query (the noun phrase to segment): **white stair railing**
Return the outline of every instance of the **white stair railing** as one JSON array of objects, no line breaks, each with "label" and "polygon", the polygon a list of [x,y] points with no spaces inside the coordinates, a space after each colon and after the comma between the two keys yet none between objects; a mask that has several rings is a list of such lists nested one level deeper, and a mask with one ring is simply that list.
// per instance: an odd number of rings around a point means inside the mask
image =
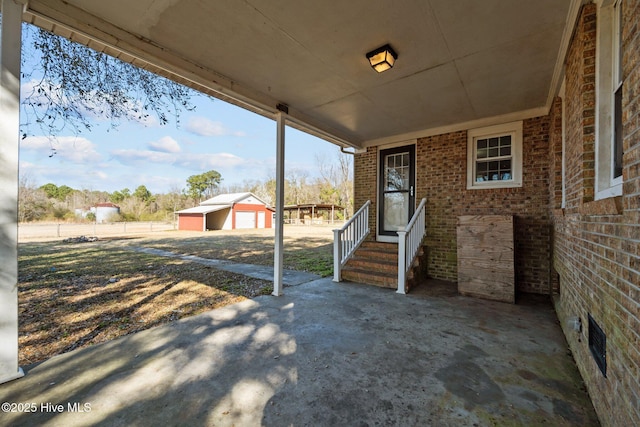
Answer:
[{"label": "white stair railing", "polygon": [[406,294],[407,274],[417,254],[425,234],[426,228],[426,198],[423,198],[409,223],[403,231],[398,231],[398,284],[397,293],[402,294]]},{"label": "white stair railing", "polygon": [[368,222],[370,201],[367,201],[342,228],[333,230],[334,234],[334,273],[333,282],[341,282],[341,272],[342,268],[369,233],[369,227]]}]

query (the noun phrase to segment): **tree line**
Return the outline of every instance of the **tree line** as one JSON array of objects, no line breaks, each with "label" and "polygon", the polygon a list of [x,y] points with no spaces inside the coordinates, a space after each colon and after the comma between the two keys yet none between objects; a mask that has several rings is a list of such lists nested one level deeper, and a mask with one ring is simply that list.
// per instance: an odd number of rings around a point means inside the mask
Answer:
[{"label": "tree line", "polygon": [[[120,207],[120,215],[110,219],[114,221],[174,221],[176,211],[198,205],[202,201],[220,194],[243,192],[251,192],[271,206],[275,206],[276,179],[274,175],[261,180],[249,179],[237,184],[224,185],[220,172],[213,170],[188,177],[185,189],[173,188],[164,193],[152,193],[143,183],[134,189],[125,188],[111,192],[86,189],[76,189],[70,186],[51,183],[38,186],[27,176],[20,176],[18,212],[20,222],[49,221],[65,222],[90,221],[95,217],[82,218],[77,215],[76,209],[87,209],[100,203],[112,203]],[[347,216],[353,212],[353,184],[351,171],[352,157],[344,154],[338,154],[335,159],[330,159],[325,156],[316,155],[316,163],[320,172],[320,176],[312,178],[306,170],[293,169],[286,171],[285,184],[285,205],[313,203],[325,203],[338,205],[346,208]]]}]

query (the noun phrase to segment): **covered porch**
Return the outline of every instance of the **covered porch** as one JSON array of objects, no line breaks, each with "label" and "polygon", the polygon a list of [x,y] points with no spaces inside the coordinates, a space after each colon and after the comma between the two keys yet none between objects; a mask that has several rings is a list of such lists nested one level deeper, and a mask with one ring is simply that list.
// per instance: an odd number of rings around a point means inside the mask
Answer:
[{"label": "covered porch", "polygon": [[324,278],[287,288],[283,298],[264,296],[82,350],[60,355],[38,365],[26,367],[26,377],[0,386],[4,402],[35,405],[34,412],[3,412],[3,421],[13,426],[52,425],[213,425],[220,426],[295,425],[331,426],[340,425],[509,425],[598,426],[598,422],[575,365],[566,350],[566,344],[548,299],[530,298],[511,305],[459,296],[441,284],[417,289],[406,298],[394,298],[390,290],[353,284],[337,285]]},{"label": "covered porch", "polygon": [[[521,291],[550,295],[563,289],[557,306],[566,337],[601,417],[611,423],[637,420],[637,0],[384,1],[2,0],[0,255],[9,265],[0,275],[0,383],[22,376],[17,358],[17,211],[19,128],[20,22],[25,21],[275,120],[276,157],[276,249],[274,258],[274,295],[282,296],[285,127],[290,125],[355,153],[355,207],[367,212],[338,233],[335,262],[364,241],[398,242],[397,292],[405,293],[407,275],[427,235],[427,265],[432,278],[457,279],[456,221],[462,216],[504,213],[513,217],[516,276]],[[394,298],[388,290],[325,283],[288,289],[282,298],[263,299],[170,327],[174,342],[159,340],[149,348],[136,335],[102,348],[108,373],[94,378],[81,375],[69,380],[72,387],[44,387],[64,383],[52,367],[57,363],[67,375],[94,353],[63,355],[29,371],[33,375],[8,386],[16,399],[28,398],[27,385],[42,384],[38,396],[72,400],[77,392],[106,400],[106,411],[95,415],[128,421],[152,416],[157,402],[174,416],[184,409],[196,419],[288,423],[299,417],[298,406],[314,417],[308,424],[356,421],[351,414],[373,423],[427,424],[442,421],[458,425],[459,417],[474,425],[519,420],[523,423],[598,424],[581,409],[590,406],[567,401],[577,395],[565,376],[574,371],[566,356],[566,339],[550,330],[558,330],[552,309],[531,309],[531,318],[522,324],[528,305],[499,304],[456,296],[446,300]],[[623,123],[624,173],[611,191],[597,192],[593,181],[603,160],[593,158],[609,135],[602,117],[614,115],[628,121]],[[604,348],[592,348],[585,325],[595,317],[609,334],[609,374],[594,367]],[[604,78],[616,61],[625,85],[608,104],[599,105]],[[217,350],[222,367],[253,363],[264,371],[230,378],[213,371],[210,359]],[[390,45],[389,69],[379,74],[369,61],[378,48]],[[144,401],[123,401],[117,391],[122,383],[132,388],[121,396],[141,396],[134,380],[145,385]],[[618,36],[617,56],[596,54]],[[199,342],[182,341],[184,326],[202,339]],[[187,394],[193,404],[179,407],[169,405]],[[316,307],[308,324],[298,310]],[[466,372],[472,383],[460,381],[457,372]],[[464,320],[442,325],[438,318]],[[595,119],[602,134],[594,138]]]}]

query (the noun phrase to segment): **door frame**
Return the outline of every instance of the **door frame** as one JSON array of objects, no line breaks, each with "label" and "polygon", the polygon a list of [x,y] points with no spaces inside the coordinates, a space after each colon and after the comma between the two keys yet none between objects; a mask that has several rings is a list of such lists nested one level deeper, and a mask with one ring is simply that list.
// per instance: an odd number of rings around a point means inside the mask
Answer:
[{"label": "door frame", "polygon": [[411,211],[415,211],[416,190],[417,160],[417,139],[407,140],[378,147],[376,159],[376,175],[377,179],[376,190],[376,241],[383,242],[398,243],[398,235],[392,235],[380,234],[381,225],[380,221],[381,217],[382,201],[380,198],[382,181],[381,170],[381,162],[382,152],[386,150],[412,146],[414,152],[412,169],[413,167],[413,182],[414,192],[413,197],[410,197],[410,204],[412,201]]}]

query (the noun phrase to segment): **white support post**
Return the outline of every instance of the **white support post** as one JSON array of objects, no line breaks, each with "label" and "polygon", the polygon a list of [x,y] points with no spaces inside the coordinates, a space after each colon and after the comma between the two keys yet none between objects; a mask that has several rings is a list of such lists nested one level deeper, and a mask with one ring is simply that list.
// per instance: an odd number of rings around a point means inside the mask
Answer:
[{"label": "white support post", "polygon": [[275,237],[274,260],[274,287],[272,295],[279,296],[283,294],[283,252],[284,210],[284,181],[285,139],[285,113],[279,111],[276,116],[277,126],[276,172],[276,222]]},{"label": "white support post", "polygon": [[12,0],[0,0],[1,21],[0,26],[0,207],[0,258],[2,262],[0,273],[0,383],[10,381],[25,375],[18,364],[18,237],[18,189],[19,185],[18,168],[19,140],[20,80],[22,5]]},{"label": "white support post", "polygon": [[407,231],[398,231],[398,282],[397,293],[402,294],[406,294],[406,237]]},{"label": "white support post", "polygon": [[334,273],[333,282],[341,282],[341,270],[342,250],[341,233],[340,229],[333,230],[334,236],[334,251],[333,255],[334,265]]}]

